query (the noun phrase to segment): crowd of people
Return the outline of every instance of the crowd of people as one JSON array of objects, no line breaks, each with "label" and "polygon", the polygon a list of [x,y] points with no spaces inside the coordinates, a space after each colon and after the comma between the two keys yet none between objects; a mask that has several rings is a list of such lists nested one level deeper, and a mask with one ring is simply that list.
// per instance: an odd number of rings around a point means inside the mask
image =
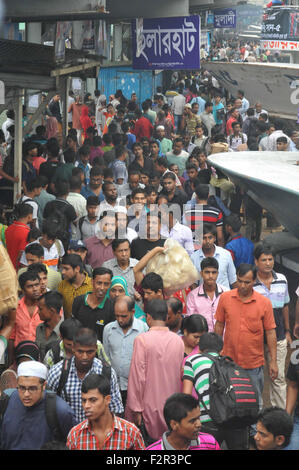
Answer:
[{"label": "crowd of people", "polygon": [[204,46],[201,50],[201,61],[208,61],[235,62],[265,63],[288,62],[288,58],[280,51],[272,51],[261,47],[261,41],[254,39],[250,40],[238,39],[238,36],[231,39],[224,39],[222,38],[214,39],[209,50]]},{"label": "crowd of people", "polygon": [[[235,97],[229,97],[210,74],[197,72],[186,77],[175,72],[168,90],[157,89],[153,96],[140,103],[136,93],[127,99],[120,90],[108,98],[98,90],[83,97],[70,93],[68,109],[68,136],[62,136],[60,96],[54,97],[34,133],[25,137],[23,145],[22,175],[14,175],[14,115],[9,111],[1,132],[0,155],[1,241],[18,276],[20,297],[16,308],[3,317],[0,333],[0,392],[1,449],[13,450],[38,449],[105,450],[266,450],[299,448],[298,365],[292,361],[285,373],[288,346],[298,334],[298,324],[290,331],[288,279],[274,269],[274,249],[261,239],[263,209],[227,177],[209,164],[207,157],[213,153],[252,150],[297,150],[297,135],[279,120],[272,120],[261,102],[250,103],[241,89]],[[230,357],[238,372],[231,380],[237,407],[246,414],[246,406],[257,406],[250,422],[235,416],[234,422],[217,419],[215,412],[217,405],[209,376],[227,365],[226,356]],[[155,258],[167,262],[167,239],[175,240],[184,250],[184,256],[197,269],[198,279],[178,290],[173,282],[171,292],[165,290],[166,280],[157,271],[148,269]],[[271,406],[263,407],[264,367],[269,369]],[[13,207],[13,184],[21,179],[22,193]],[[169,270],[180,274],[182,259],[178,257]]]}]

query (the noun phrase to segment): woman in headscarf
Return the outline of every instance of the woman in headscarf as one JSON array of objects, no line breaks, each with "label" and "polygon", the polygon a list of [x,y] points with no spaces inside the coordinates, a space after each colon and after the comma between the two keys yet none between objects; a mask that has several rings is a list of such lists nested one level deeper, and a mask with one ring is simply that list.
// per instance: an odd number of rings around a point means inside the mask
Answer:
[{"label": "woman in headscarf", "polygon": [[[109,294],[110,299],[114,301],[117,297],[124,296],[130,296],[128,291],[128,287],[126,279],[120,276],[114,276],[111,282],[111,286],[107,293],[108,296]],[[135,303],[135,318],[137,318],[145,322],[146,320],[145,314],[136,302]]]}]

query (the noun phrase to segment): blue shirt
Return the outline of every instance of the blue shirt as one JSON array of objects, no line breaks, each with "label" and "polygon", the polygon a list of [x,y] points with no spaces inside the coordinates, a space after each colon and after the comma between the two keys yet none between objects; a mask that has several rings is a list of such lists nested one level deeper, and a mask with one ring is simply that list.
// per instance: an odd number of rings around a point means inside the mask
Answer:
[{"label": "blue shirt", "polygon": [[205,107],[206,101],[202,98],[198,96],[198,97],[192,99],[190,104],[196,103],[199,105],[199,110],[197,114],[198,115],[205,111]]},{"label": "blue shirt", "polygon": [[[45,408],[45,394],[40,402],[31,407],[25,407],[21,401],[17,390],[12,392],[2,423],[1,434],[2,449],[9,450],[39,450],[46,443],[53,440],[53,434],[47,423]],[[61,398],[57,396],[56,403],[57,416],[60,424],[61,430],[66,438],[71,428],[78,424],[73,411],[67,403]]]},{"label": "blue shirt", "polygon": [[[69,400],[69,403],[74,412],[79,423],[86,418],[82,405],[81,398],[81,388],[83,380],[78,377],[77,370],[75,364],[75,358],[72,356],[68,378],[64,389],[61,394],[62,398],[66,399],[66,393]],[[124,412],[124,410],[115,371],[111,368],[111,401],[109,405],[111,412],[119,414]],[[50,390],[57,391],[62,370],[63,360],[55,365],[50,369],[47,381],[47,386]],[[94,358],[92,366],[85,376],[85,377],[90,374],[101,374],[103,366],[101,360]]]},{"label": "blue shirt", "polygon": [[290,301],[288,290],[288,283],[286,278],[283,274],[272,271],[273,278],[270,287],[270,289],[263,283],[257,278],[255,283],[253,287],[255,291],[265,296],[271,301],[273,309],[274,317],[276,325],[276,331],[277,341],[285,340],[285,327],[283,313],[283,309]]},{"label": "blue shirt", "polygon": [[217,116],[217,110],[224,109],[224,105],[221,103],[217,104],[219,105],[213,105],[213,113],[214,119],[216,123],[216,125],[222,124],[223,120],[222,119],[218,119]]},{"label": "blue shirt", "polygon": [[145,332],[149,329],[146,323],[134,317],[132,326],[125,334],[117,321],[111,322],[104,327],[103,338],[103,343],[104,349],[111,362],[112,366],[116,372],[119,385],[121,390],[127,390],[129,373],[133,351],[134,339],[140,334]]},{"label": "blue shirt", "polygon": [[76,162],[75,166],[82,169],[84,173],[85,181],[85,185],[88,185],[90,180],[90,171],[92,167],[88,162],[85,166],[83,162],[79,160],[79,162]]},{"label": "blue shirt", "polygon": [[[81,195],[85,197],[86,200],[89,196],[96,196],[96,195],[92,190],[89,185],[85,185],[87,186],[83,186],[81,190]],[[103,193],[102,190],[101,191],[97,197],[98,197],[99,201],[100,202],[104,201],[105,198]]]},{"label": "blue shirt", "polygon": [[254,249],[254,245],[252,241],[238,234],[234,237],[225,245],[225,249],[231,252],[236,269],[243,263],[254,264],[254,258],[253,253]]},{"label": "blue shirt", "polygon": [[[217,259],[219,266],[219,271],[217,279],[217,283],[228,288],[237,281],[236,270],[233,261],[232,257],[229,251],[221,247],[214,245],[215,249],[213,257]],[[191,259],[200,274],[201,269],[200,265],[205,256],[201,248],[191,255]]]}]

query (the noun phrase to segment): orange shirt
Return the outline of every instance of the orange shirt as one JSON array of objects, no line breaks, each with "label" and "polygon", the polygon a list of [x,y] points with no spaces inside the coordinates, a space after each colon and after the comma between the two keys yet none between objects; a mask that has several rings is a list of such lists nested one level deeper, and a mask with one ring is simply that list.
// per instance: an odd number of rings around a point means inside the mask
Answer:
[{"label": "orange shirt", "polygon": [[222,354],[231,357],[235,363],[244,368],[249,369],[253,369],[264,365],[264,331],[276,328],[272,305],[269,299],[254,291],[252,295],[245,303],[240,299],[237,288],[230,291],[223,292],[220,298],[215,316],[216,320],[225,325],[224,340],[224,346]]},{"label": "orange shirt", "polygon": [[39,311],[37,305],[32,316],[30,316],[29,312],[25,303],[25,297],[23,297],[18,301],[18,306],[16,312],[16,320],[10,339],[14,341],[15,348],[21,341],[29,340],[34,342],[36,338],[36,328],[42,321],[39,316],[38,311]]}]

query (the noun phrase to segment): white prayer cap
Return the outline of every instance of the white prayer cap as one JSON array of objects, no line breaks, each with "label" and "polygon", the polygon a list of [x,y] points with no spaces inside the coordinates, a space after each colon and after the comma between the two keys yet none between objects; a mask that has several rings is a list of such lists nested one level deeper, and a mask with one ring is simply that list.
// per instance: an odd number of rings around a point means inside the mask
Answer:
[{"label": "white prayer cap", "polygon": [[165,130],[165,127],[162,125],[158,125],[160,126],[157,126],[156,130],[162,129],[160,130]]},{"label": "white prayer cap", "polygon": [[29,377],[37,377],[46,380],[47,378],[48,371],[47,367],[43,364],[39,362],[35,361],[25,361],[27,362],[22,362],[18,367],[17,371],[17,375],[18,377],[22,376]]}]

